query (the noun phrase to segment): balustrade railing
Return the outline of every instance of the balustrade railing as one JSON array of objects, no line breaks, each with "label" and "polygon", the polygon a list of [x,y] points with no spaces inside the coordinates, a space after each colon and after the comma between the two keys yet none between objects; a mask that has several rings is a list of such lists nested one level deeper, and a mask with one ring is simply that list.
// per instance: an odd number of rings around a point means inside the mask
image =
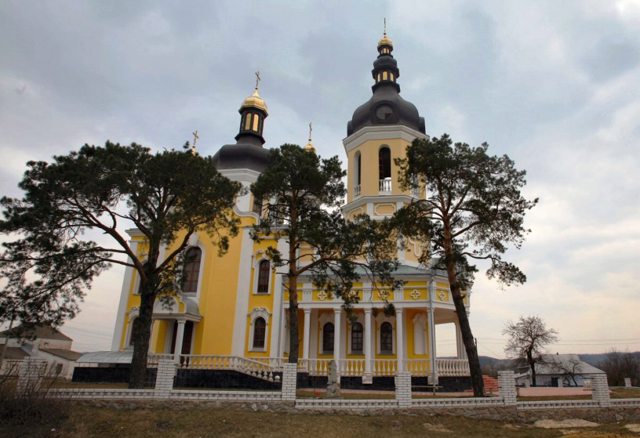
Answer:
[{"label": "balustrade railing", "polygon": [[358,184],[354,186],[354,197],[356,197],[360,196],[361,192],[361,186],[362,185]]},{"label": "balustrade railing", "polygon": [[[467,359],[436,359],[437,372],[439,376],[466,376],[470,375]],[[336,364],[338,373],[343,376],[361,376],[365,374],[366,368],[366,363],[365,359],[339,359]],[[305,371],[312,375],[317,375],[321,376],[328,375],[329,365],[332,359],[322,358],[324,359],[299,359],[298,366],[299,371]],[[395,375],[398,369],[398,363],[397,359],[371,359],[370,373],[374,376],[391,376]],[[423,359],[406,359],[404,362],[404,370],[409,372],[415,376],[425,376],[430,375],[431,371],[430,366],[430,361]]]},{"label": "balustrade railing", "polygon": [[[282,364],[287,359],[274,357],[256,358],[247,358],[236,356],[208,355],[179,355],[176,360],[181,368],[198,369],[221,369],[233,370],[269,381],[275,381],[275,373],[282,370]],[[384,359],[371,359],[369,369],[367,368],[365,359],[349,359],[337,359],[337,373],[342,376],[362,376],[368,372],[375,376],[394,376],[399,369],[398,360],[394,358]],[[437,374],[442,377],[453,376],[466,376],[470,375],[467,359],[436,359]],[[326,358],[299,359],[297,369],[301,372],[307,372],[311,375],[320,376],[328,375],[330,363],[333,359]],[[425,359],[404,359],[403,368],[414,376],[425,376],[431,374],[430,361]],[[176,356],[169,354],[149,354],[149,365],[155,365],[161,359],[172,359]]]},{"label": "balustrade railing", "polygon": [[436,359],[436,364],[439,376],[470,376],[469,364],[467,359]]},{"label": "balustrade railing", "polygon": [[266,358],[252,359],[236,356],[208,355],[179,355],[179,363],[182,368],[197,369],[220,369],[233,370],[265,380],[270,381],[275,381],[276,377],[274,373],[281,370],[281,359],[275,358]]},{"label": "balustrade railing", "polygon": [[389,178],[380,179],[379,182],[379,190],[380,192],[389,193],[392,191],[392,180],[389,176]]}]

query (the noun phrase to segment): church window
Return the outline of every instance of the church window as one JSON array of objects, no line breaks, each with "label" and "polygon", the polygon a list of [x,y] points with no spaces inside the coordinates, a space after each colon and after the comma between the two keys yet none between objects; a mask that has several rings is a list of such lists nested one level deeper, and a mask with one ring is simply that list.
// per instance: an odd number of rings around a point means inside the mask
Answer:
[{"label": "church window", "polygon": [[361,155],[358,151],[355,158],[356,164],[356,176],[355,174],[356,180],[356,185],[360,186],[361,184]]},{"label": "church window", "polygon": [[388,78],[388,72],[384,71],[383,74],[383,80],[387,80]]},{"label": "church window", "polygon": [[259,116],[256,114],[254,114],[253,119],[253,125],[252,130],[256,132],[260,131],[259,130]]},{"label": "church window", "polygon": [[187,250],[185,256],[183,278],[183,284],[182,286],[183,292],[192,293],[198,292],[197,291],[202,250],[196,247],[192,247]]},{"label": "church window", "polygon": [[253,346],[252,344],[253,349],[265,349],[266,327],[266,323],[265,318],[259,317],[255,319],[253,326]]},{"label": "church window", "polygon": [[389,147],[382,147],[379,151],[379,179],[382,180],[386,178],[391,178],[391,155]]},{"label": "church window", "polygon": [[251,119],[252,115],[251,113],[247,113],[245,117],[245,118],[244,130],[249,130],[251,126]]},{"label": "church window", "polygon": [[352,324],[351,331],[351,353],[362,353],[363,349],[363,328],[362,323],[356,322]]},{"label": "church window", "polygon": [[391,323],[385,321],[380,327],[380,354],[392,354],[393,350],[393,332]]},{"label": "church window", "polygon": [[322,349],[324,354],[329,354],[334,352],[334,324],[329,322],[324,325],[322,333],[323,337],[322,342]]},{"label": "church window", "polygon": [[263,260],[259,263],[258,274],[257,293],[268,293],[269,291],[270,264],[269,260]]},{"label": "church window", "polygon": [[393,73],[389,73],[390,77],[390,80],[394,81],[394,75]]}]

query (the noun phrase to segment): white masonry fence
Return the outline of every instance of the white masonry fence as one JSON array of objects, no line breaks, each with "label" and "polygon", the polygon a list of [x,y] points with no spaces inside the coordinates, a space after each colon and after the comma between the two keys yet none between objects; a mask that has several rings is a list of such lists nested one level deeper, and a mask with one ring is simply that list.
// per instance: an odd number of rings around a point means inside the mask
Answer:
[{"label": "white masonry fence", "polygon": [[[171,355],[163,357],[153,357],[149,361],[157,366],[155,389],[86,389],[76,388],[50,389],[49,394],[54,397],[69,399],[170,400],[222,400],[239,402],[260,401],[283,401],[294,403],[295,408],[316,410],[331,409],[342,409],[453,408],[512,407],[518,410],[615,407],[628,408],[640,407],[640,398],[628,399],[610,399],[606,376],[602,375],[592,380],[592,400],[517,401],[517,393],[513,371],[499,371],[499,396],[480,398],[473,397],[453,398],[424,398],[414,399],[412,395],[411,378],[413,374],[409,371],[400,371],[395,373],[395,399],[346,400],[342,399],[316,399],[296,398],[296,388],[297,372],[300,368],[300,364],[283,363],[278,360],[242,361],[232,357],[225,361],[218,357],[186,357],[182,364]],[[251,372],[262,372],[267,366],[273,372],[277,371],[282,373],[282,387],[280,391],[223,391],[174,389],[175,376],[179,367],[185,367],[186,358],[189,366],[201,369],[222,369],[226,367],[242,368]],[[43,361],[25,360],[19,364],[17,389],[37,388],[45,375]],[[345,362],[346,371],[351,372],[354,363]],[[306,366],[322,367],[317,360]]]}]

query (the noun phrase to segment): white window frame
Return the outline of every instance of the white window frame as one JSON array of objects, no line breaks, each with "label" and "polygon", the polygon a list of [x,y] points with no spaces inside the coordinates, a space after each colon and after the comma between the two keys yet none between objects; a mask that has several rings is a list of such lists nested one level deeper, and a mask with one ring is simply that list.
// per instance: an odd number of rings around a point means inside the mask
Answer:
[{"label": "white window frame", "polygon": [[[270,319],[271,315],[268,310],[263,307],[259,307],[253,309],[251,313],[248,315],[250,318],[250,322],[247,351],[254,352],[263,352],[267,351],[268,347],[268,343],[270,326]],[[265,331],[264,348],[254,348],[254,323],[257,318],[263,318],[265,322]]]},{"label": "white window frame", "polygon": [[[273,270],[273,261],[259,253],[255,260],[253,267],[254,272],[253,291],[252,290],[253,295],[264,296],[271,295]],[[261,261],[265,261],[269,262],[270,266],[268,278],[268,283],[267,292],[258,292],[259,269]]]}]

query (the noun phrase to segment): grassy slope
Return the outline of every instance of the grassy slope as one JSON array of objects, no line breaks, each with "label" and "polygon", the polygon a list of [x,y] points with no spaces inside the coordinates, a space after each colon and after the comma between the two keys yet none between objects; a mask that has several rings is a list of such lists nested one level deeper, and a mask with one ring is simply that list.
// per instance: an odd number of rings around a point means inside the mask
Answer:
[{"label": "grassy slope", "polygon": [[616,424],[603,425],[595,429],[579,431],[577,435],[567,435],[558,430],[537,429],[525,424],[505,424],[500,422],[449,416],[434,416],[423,413],[404,415],[340,415],[297,413],[277,413],[227,407],[218,408],[190,403],[176,406],[141,404],[134,408],[99,407],[82,404],[74,404],[67,419],[59,423],[39,426],[32,424],[16,428],[0,425],[0,437],[69,437],[73,438],[132,437],[262,437],[368,437],[424,436],[435,437],[561,437],[581,436],[598,437],[635,436],[620,425]]}]

